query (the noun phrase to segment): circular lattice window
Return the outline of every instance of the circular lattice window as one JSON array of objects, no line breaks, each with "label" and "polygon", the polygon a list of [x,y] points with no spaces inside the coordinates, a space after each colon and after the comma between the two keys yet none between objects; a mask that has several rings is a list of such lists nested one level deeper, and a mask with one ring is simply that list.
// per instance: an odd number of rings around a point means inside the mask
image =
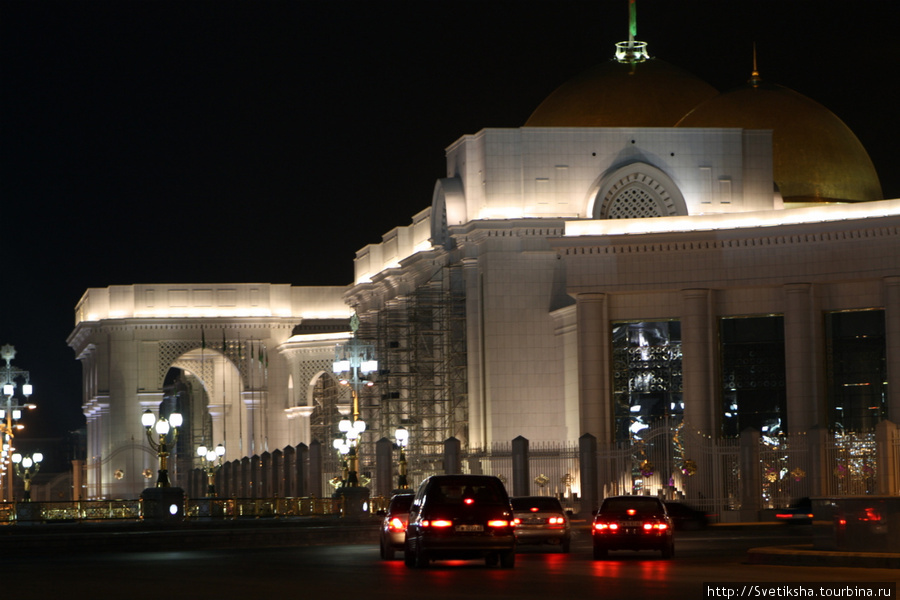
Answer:
[{"label": "circular lattice window", "polygon": [[599,218],[608,219],[621,219],[644,218],[671,216],[678,214],[677,208],[665,186],[655,179],[644,173],[637,172],[629,174],[616,180],[608,189],[603,197]]}]

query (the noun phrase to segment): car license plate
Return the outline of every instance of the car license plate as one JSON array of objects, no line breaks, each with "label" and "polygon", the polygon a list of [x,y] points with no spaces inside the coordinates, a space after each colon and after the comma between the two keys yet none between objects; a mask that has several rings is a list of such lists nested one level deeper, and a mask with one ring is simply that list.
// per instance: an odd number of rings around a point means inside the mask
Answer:
[{"label": "car license plate", "polygon": [[457,525],[455,529],[458,532],[479,532],[483,531],[483,525],[467,525],[463,524],[461,525]]},{"label": "car license plate", "polygon": [[642,522],[640,521],[622,521],[619,526],[626,527],[640,527],[642,526]]}]

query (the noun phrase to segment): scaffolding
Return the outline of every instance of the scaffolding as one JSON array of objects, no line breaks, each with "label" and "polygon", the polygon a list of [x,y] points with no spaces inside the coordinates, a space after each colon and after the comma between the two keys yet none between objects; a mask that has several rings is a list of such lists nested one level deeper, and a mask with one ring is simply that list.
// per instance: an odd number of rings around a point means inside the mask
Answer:
[{"label": "scaffolding", "polygon": [[450,266],[439,269],[430,280],[416,288],[412,293],[393,299],[381,310],[364,321],[365,336],[375,338],[380,367],[377,389],[367,412],[385,437],[393,438],[395,429],[402,426],[410,431],[407,454],[412,463],[417,457],[442,454],[445,440],[451,437],[459,439],[465,448],[468,438],[468,425],[465,290],[461,267]]}]

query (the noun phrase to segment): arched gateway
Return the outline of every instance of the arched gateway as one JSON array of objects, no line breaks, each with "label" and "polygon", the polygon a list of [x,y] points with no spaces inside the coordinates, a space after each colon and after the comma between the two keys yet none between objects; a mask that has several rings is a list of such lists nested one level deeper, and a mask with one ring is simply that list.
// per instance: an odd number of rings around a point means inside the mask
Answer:
[{"label": "arched gateway", "polygon": [[68,340],[83,368],[83,410],[87,420],[87,497],[92,498],[133,498],[156,480],[157,458],[148,445],[140,417],[145,410],[164,415],[177,411],[185,416],[180,429],[175,460],[168,465],[174,481],[190,470],[197,445],[225,444],[227,461],[309,442],[318,425],[345,402],[332,382],[331,367],[335,345],[350,337],[349,309],[342,299],[343,287],[297,287],[275,284],[182,285],[136,285],[89,289],[76,307],[76,326]]}]

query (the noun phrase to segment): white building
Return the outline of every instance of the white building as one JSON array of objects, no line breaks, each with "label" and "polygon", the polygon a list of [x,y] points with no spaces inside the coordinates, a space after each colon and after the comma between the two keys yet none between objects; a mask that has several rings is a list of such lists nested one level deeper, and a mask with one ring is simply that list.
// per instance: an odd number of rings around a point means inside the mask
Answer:
[{"label": "white building", "polygon": [[[687,431],[706,439],[733,438],[750,427],[773,439],[810,431],[869,431],[879,422],[900,417],[900,366],[900,200],[882,200],[877,176],[862,146],[839,119],[816,103],[785,88],[767,85],[755,71],[745,88],[722,95],[690,75],[648,56],[640,42],[620,45],[617,58],[564,85],[537,109],[525,127],[466,134],[447,149],[447,173],[436,184],[430,206],[356,254],[355,281],[348,288],[298,288],[265,284],[202,286],[139,285],[88,291],[76,310],[76,327],[69,341],[85,367],[85,402],[89,439],[89,487],[99,497],[132,493],[145,483],[134,474],[155,465],[142,446],[141,411],[161,405],[172,367],[189,372],[201,391],[190,397],[194,439],[225,437],[230,459],[315,440],[328,444],[348,403],[329,371],[334,345],[349,337],[346,320],[354,311],[363,322],[358,335],[375,343],[382,372],[378,385],[362,399],[372,443],[402,425],[410,430],[410,460],[438,455],[445,439],[455,436],[468,451],[524,437],[535,443],[575,443],[588,433],[601,444],[646,444],[661,422],[666,425],[663,475],[686,471]],[[814,458],[803,464],[813,490],[824,491],[826,466]],[[697,493],[673,475],[667,482],[689,496]]]}]

